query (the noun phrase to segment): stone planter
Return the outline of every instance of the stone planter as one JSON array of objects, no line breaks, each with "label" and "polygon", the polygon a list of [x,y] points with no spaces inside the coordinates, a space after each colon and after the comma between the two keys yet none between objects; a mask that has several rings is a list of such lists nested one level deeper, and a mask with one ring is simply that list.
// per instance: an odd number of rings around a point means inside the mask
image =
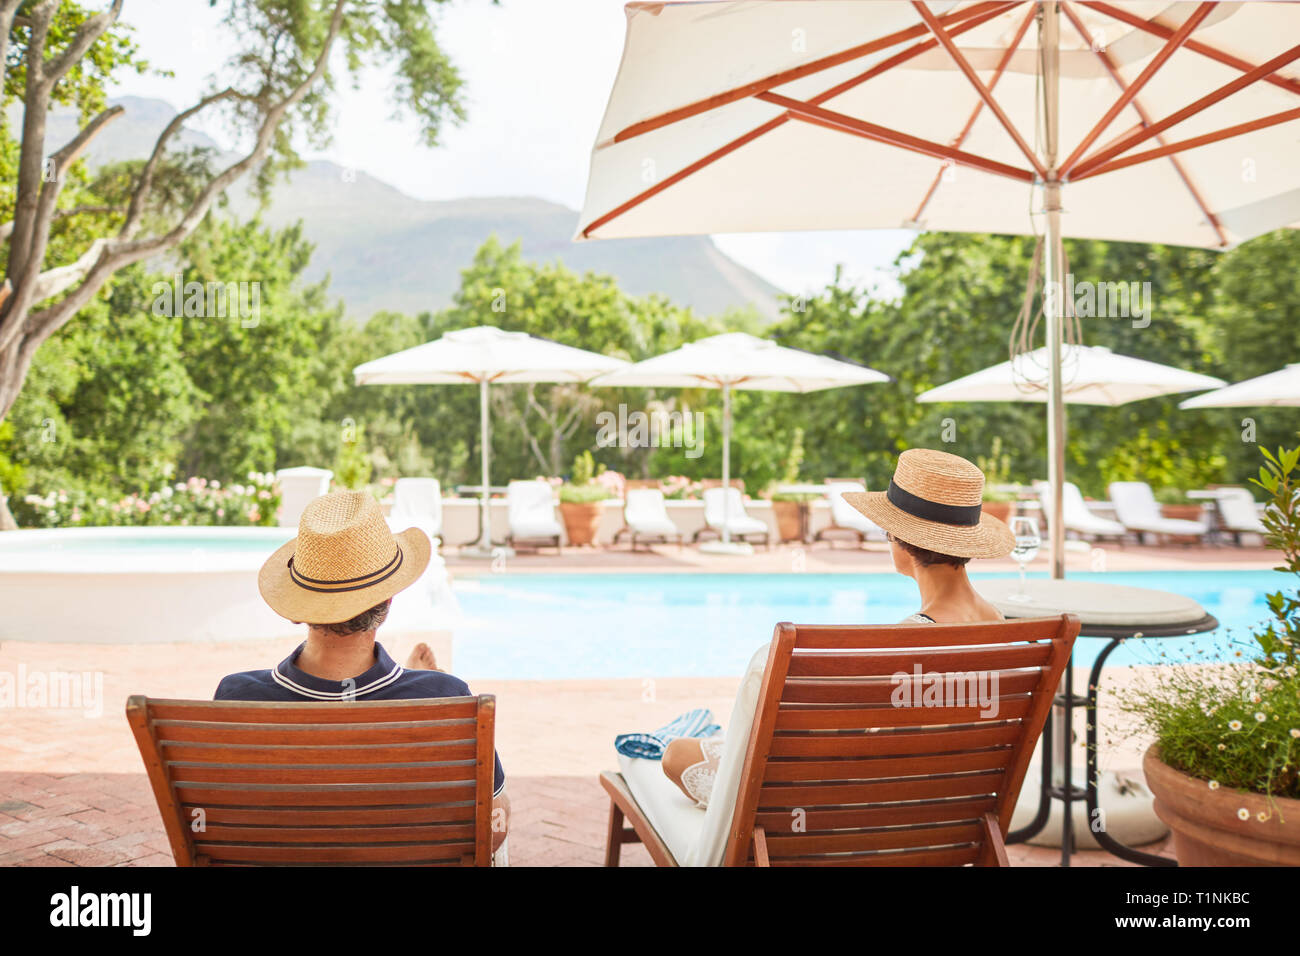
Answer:
[{"label": "stone planter", "polygon": [[[1148,787],[1154,795],[1154,811],[1172,830],[1174,851],[1181,866],[1300,866],[1300,800],[1285,798],[1268,798],[1261,794],[1243,793],[1228,788],[1210,789],[1207,781],[1187,775],[1167,765],[1160,759],[1157,747],[1153,745],[1144,756],[1143,767]],[[1246,820],[1239,819],[1238,812],[1244,808],[1250,814]],[[1257,818],[1261,811],[1269,817],[1264,822]]]},{"label": "stone planter", "polygon": [[1005,522],[1009,522],[1014,513],[1015,506],[1015,502],[1011,501],[983,501],[982,508],[982,512]]},{"label": "stone planter", "polygon": [[595,541],[596,533],[603,511],[602,502],[575,503],[562,501],[559,506],[569,544],[576,546],[592,545]]},{"label": "stone planter", "polygon": [[776,522],[779,540],[783,542],[790,541],[801,541],[804,536],[803,505],[796,501],[772,500],[772,507]]}]

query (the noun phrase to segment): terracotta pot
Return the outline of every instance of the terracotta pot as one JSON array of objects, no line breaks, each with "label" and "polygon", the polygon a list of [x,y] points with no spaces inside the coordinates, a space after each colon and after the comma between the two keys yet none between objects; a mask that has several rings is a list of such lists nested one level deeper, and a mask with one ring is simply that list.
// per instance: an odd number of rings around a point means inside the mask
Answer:
[{"label": "terracotta pot", "polygon": [[1201,505],[1195,504],[1166,504],[1161,506],[1161,513],[1163,517],[1196,521],[1200,521],[1203,516],[1203,509]]},{"label": "terracotta pot", "polygon": [[[1172,830],[1175,856],[1182,866],[1300,866],[1300,800],[1285,798],[1268,798],[1261,794],[1243,793],[1228,788],[1210,789],[1207,781],[1187,775],[1167,765],[1160,759],[1157,747],[1153,745],[1144,755],[1143,766],[1147,784],[1154,796],[1154,811]],[[1249,813],[1248,819],[1242,821],[1237,814],[1244,807]],[[1261,811],[1269,818],[1262,822],[1256,817]]]},{"label": "terracotta pot", "polygon": [[802,540],[804,532],[802,514],[802,506],[799,502],[791,501],[773,500],[772,506],[777,526],[780,541]]},{"label": "terracotta pot", "polygon": [[602,503],[598,502],[581,503],[571,502],[560,502],[561,517],[564,523],[569,544],[576,546],[590,545],[594,544],[603,509]]},{"label": "terracotta pot", "polygon": [[982,512],[1005,522],[1009,522],[1014,513],[1015,506],[1015,502],[1007,501],[985,501],[982,505]]}]

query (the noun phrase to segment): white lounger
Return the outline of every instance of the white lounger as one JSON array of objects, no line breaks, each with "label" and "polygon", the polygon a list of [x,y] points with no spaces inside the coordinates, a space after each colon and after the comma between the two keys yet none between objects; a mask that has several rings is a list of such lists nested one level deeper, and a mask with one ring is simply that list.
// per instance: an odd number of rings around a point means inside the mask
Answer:
[{"label": "white lounger", "polygon": [[667,514],[663,492],[653,488],[635,488],[626,490],[624,508],[625,530],[631,533],[632,550],[636,550],[639,541],[667,541],[675,539],[680,548],[684,535]]},{"label": "white lounger", "polygon": [[1108,492],[1119,520],[1126,528],[1137,533],[1140,543],[1146,534],[1189,536],[1203,536],[1209,531],[1208,522],[1167,518],[1162,515],[1150,487],[1146,482],[1112,482],[1108,487]]},{"label": "white lounger", "polygon": [[1267,534],[1267,530],[1263,524],[1253,495],[1246,488],[1228,488],[1221,491],[1217,501],[1224,528],[1233,535],[1234,541],[1240,545],[1243,532],[1263,536]]},{"label": "white lounger", "polygon": [[512,545],[518,542],[537,542],[546,541],[560,549],[563,529],[555,514],[554,492],[549,484],[539,480],[514,480],[507,485],[508,543]]},{"label": "white lounger", "polygon": [[741,681],[725,733],[725,744],[708,808],[702,809],[665,775],[660,761],[618,756],[619,767],[633,796],[653,822],[679,865],[711,867],[721,865],[736,804],[751,728],[756,711],[770,646],[765,645],[755,652]]},{"label": "white lounger", "polygon": [[865,486],[862,482],[842,481],[828,481],[825,486],[831,512],[831,524],[817,533],[814,540],[821,540],[828,532],[843,531],[854,533],[858,536],[859,545],[869,538],[875,540],[886,540],[886,534],[880,527],[845,501],[843,495],[847,492],[866,492]]},{"label": "white lounger", "polygon": [[703,495],[706,527],[695,533],[694,540],[698,540],[701,535],[711,531],[721,536],[725,521],[730,539],[743,541],[751,537],[761,537],[764,546],[770,546],[770,532],[767,524],[748,515],[745,511],[740,490],[734,487],[726,488],[717,487],[704,490]]},{"label": "white lounger", "polygon": [[[1126,527],[1119,522],[1097,515],[1091,511],[1077,486],[1071,482],[1065,482],[1063,489],[1063,519],[1066,530],[1084,536],[1096,538],[1105,537],[1123,538],[1127,533]],[[1051,515],[1050,486],[1047,482],[1036,482],[1035,487],[1038,492],[1044,515]]]},{"label": "white lounger", "polygon": [[424,531],[436,544],[441,534],[442,516],[440,485],[436,478],[400,478],[394,485],[394,503],[387,522],[395,532],[415,526]]}]

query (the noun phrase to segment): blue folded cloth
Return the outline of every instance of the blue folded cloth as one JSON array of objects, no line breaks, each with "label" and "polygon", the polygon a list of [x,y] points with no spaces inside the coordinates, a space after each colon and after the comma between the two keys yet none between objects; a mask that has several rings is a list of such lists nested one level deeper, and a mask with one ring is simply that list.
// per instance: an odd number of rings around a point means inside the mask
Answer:
[{"label": "blue folded cloth", "polygon": [[721,728],[714,720],[712,712],[705,707],[686,712],[659,729],[649,733],[631,733],[618,735],[615,740],[615,748],[624,756],[656,760],[661,759],[668,743],[675,739],[686,737],[707,738],[720,732]]}]

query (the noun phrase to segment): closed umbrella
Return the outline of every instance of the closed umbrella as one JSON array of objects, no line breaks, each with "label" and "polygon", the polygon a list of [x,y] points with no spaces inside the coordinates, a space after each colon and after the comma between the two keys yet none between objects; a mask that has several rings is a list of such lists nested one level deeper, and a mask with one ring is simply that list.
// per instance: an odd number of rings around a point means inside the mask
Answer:
[{"label": "closed umbrella", "polygon": [[[705,338],[600,377],[592,383],[598,386],[691,388],[719,388],[723,394],[723,441],[722,480],[724,489],[730,488],[731,393],[735,389],[804,393],[837,387],[890,381],[889,376],[867,367],[787,347],[744,333],[727,333]],[[724,519],[720,543],[708,542],[702,547],[706,550],[747,554],[749,545],[730,542],[730,494],[724,494]]]},{"label": "closed umbrella", "polygon": [[488,325],[448,332],[439,339],[367,362],[353,369],[357,385],[438,384],[478,384],[480,395],[481,487],[480,536],[467,553],[484,558],[492,554],[489,500],[490,493],[489,388],[491,384],[526,383],[584,383],[597,376],[630,365],[625,361],[518,332],[508,332]]},{"label": "closed umbrella", "polygon": [[[1071,404],[1114,406],[1169,394],[1215,388],[1224,383],[1218,378],[1112,352],[1109,348],[1067,345],[1062,349],[1061,376],[1064,401]],[[1049,356],[1046,348],[1040,348],[926,391],[917,397],[919,402],[1047,402],[1049,389]]]},{"label": "closed umbrella", "polygon": [[1282,406],[1300,406],[1300,363],[1292,363],[1282,369],[1234,384],[1186,400],[1178,406],[1183,409],[1193,409],[1217,407]]},{"label": "closed umbrella", "polygon": [[[1062,236],[1226,248],[1273,229],[1300,222],[1300,163],[1294,162],[1300,122],[1300,3],[1130,3],[1054,0],[1038,2],[904,2],[900,0],[720,0],[713,2],[628,4],[624,55],[595,143],[579,238],[811,229],[909,228],[1042,235],[1046,251],[1044,281],[1059,289],[1066,281]],[[1049,475],[1053,491],[1053,576],[1063,576],[1064,389],[1059,371],[1065,337],[1057,298],[1046,310]]]}]

